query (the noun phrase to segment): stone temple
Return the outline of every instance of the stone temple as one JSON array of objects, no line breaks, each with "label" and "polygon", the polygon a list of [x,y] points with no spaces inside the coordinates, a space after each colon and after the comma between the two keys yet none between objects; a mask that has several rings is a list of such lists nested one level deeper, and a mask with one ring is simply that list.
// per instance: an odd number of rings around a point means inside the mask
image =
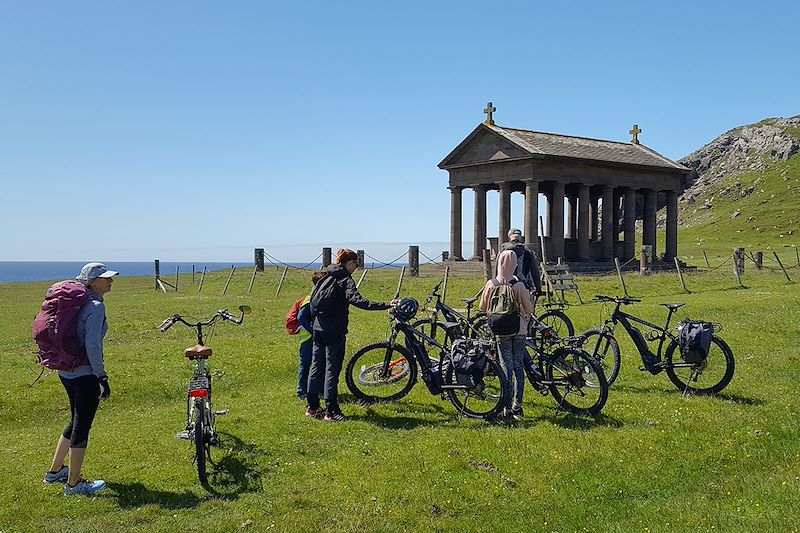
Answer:
[{"label": "stone temple", "polygon": [[[494,108],[490,102],[484,111],[487,116],[438,166],[449,173],[449,188],[451,192],[450,260],[480,259],[487,244],[487,191],[499,191],[499,241],[506,241],[511,222],[511,193],[520,191],[524,196],[524,234],[526,242],[538,249],[543,241],[547,259],[554,262],[558,257],[568,262],[608,261],[616,257],[623,261],[637,256],[636,243],[637,196],[643,205],[642,244],[653,246],[654,256],[671,263],[677,254],[677,201],[689,169],[639,143],[638,136],[642,131],[634,124],[630,143],[554,134],[499,126],[493,120]],[[474,193],[473,250],[467,257],[462,249],[462,194],[466,188]],[[660,248],[656,240],[656,214],[659,197],[666,203],[666,240]],[[546,197],[546,213],[539,213],[539,193]],[[543,219],[544,239],[539,239],[539,216]]]}]

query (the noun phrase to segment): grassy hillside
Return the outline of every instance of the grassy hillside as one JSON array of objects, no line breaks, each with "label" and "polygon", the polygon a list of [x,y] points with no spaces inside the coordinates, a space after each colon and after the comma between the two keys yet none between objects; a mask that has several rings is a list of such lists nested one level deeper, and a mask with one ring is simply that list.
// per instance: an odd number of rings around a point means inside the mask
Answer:
[{"label": "grassy hillside", "polygon": [[[728,257],[734,247],[744,246],[749,251],[775,251],[782,256],[795,256],[794,247],[800,245],[800,153],[785,162],[775,163],[765,171],[727,178],[724,182],[713,186],[707,191],[705,198],[699,198],[693,206],[681,203],[682,217],[686,222],[679,228],[679,256],[695,263],[701,258],[703,249],[711,257]],[[711,208],[705,208],[703,202],[708,197],[711,201]],[[663,239],[663,232],[659,237]]]},{"label": "grassy hillside", "polygon": [[[602,415],[594,419],[576,418],[558,410],[552,399],[526,390],[526,421],[512,425],[457,419],[453,406],[417,385],[410,396],[395,404],[367,407],[350,402],[343,383],[345,424],[307,420],[294,393],[298,347],[282,328],[283,318],[294,300],[308,291],[308,274],[290,273],[279,297],[274,296],[280,273],[273,270],[258,277],[252,294],[246,294],[249,274],[237,274],[226,296],[220,296],[226,273],[210,275],[200,294],[185,275],[179,293],[155,293],[148,278],[120,278],[107,298],[110,329],[107,339],[107,364],[114,396],[99,409],[84,474],[109,481],[109,488],[93,499],[63,497],[60,488],[40,483],[55,441],[67,418],[65,394],[55,375],[46,375],[32,388],[30,325],[47,283],[0,285],[0,352],[5,370],[0,405],[0,531],[284,531],[702,531],[797,531],[800,508],[800,420],[796,390],[800,375],[796,342],[800,329],[795,308],[800,289],[773,272],[748,272],[741,290],[727,273],[693,274],[686,278],[692,294],[684,296],[674,275],[628,276],[629,291],[646,299],[633,310],[657,322],[665,315],[659,302],[686,301],[680,316],[706,317],[724,324],[722,335],[734,349],[737,365],[733,383],[717,398],[683,397],[663,375],[641,374],[629,340],[622,340],[623,368]],[[215,405],[232,411],[218,421],[223,437],[211,493],[197,484],[189,442],[174,439],[183,424],[185,387],[191,369],[180,351],[195,342],[190,331],[177,326],[163,334],[154,329],[163,318],[177,312],[202,317],[222,307],[234,308],[243,302],[255,308],[241,327],[221,323],[209,344],[214,347]],[[386,314],[353,310],[348,352],[387,335]],[[397,284],[397,271],[372,271],[361,291],[370,299],[389,299]],[[609,309],[594,303],[568,309],[579,330],[598,323]],[[582,294],[620,293],[615,277],[579,277]],[[470,296],[483,284],[478,277],[452,277],[447,301]],[[422,298],[442,274],[433,270],[404,284],[404,294]]]}]

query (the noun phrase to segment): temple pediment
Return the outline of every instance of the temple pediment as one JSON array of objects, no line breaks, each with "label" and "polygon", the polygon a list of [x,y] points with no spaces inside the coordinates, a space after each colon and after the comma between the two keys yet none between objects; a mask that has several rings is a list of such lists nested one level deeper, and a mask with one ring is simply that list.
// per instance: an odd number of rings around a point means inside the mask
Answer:
[{"label": "temple pediment", "polygon": [[485,125],[481,124],[439,164],[439,168],[448,168],[530,157],[530,152]]}]

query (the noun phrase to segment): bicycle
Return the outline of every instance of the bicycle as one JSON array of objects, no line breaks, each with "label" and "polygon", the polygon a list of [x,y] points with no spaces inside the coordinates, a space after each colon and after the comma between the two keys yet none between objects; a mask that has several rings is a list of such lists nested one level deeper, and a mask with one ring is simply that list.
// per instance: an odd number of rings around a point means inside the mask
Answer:
[{"label": "bicycle", "polygon": [[[601,327],[589,329],[581,335],[592,348],[591,353],[609,370],[608,377],[609,385],[617,379],[621,363],[619,344],[614,334],[616,324],[620,323],[628,334],[640,355],[643,365],[639,370],[648,371],[654,376],[664,370],[672,383],[685,394],[712,395],[721,391],[731,382],[735,368],[734,358],[731,348],[716,333],[721,330],[721,325],[715,323],[710,350],[707,357],[701,362],[687,362],[682,360],[678,337],[669,331],[670,322],[674,313],[685,304],[679,303],[668,303],[660,304],[668,309],[665,325],[661,327],[621,310],[621,305],[629,305],[642,301],[634,298],[597,295],[593,301],[616,303],[614,311]],[[658,341],[658,348],[654,354],[648,346],[647,341],[652,342]],[[636,323],[648,328],[645,335],[631,323]],[[707,385],[698,386],[701,376]],[[664,351],[664,344],[669,342]]]},{"label": "bicycle", "polygon": [[[454,339],[447,337],[444,333],[452,323],[457,323],[460,327],[461,334],[469,338],[477,339],[492,340],[494,335],[488,325],[486,315],[480,312],[472,316],[471,311],[475,303],[479,300],[482,290],[475,296],[471,298],[461,298],[466,305],[466,316],[445,304],[441,299],[440,289],[443,283],[440,281],[432,290],[422,306],[426,307],[435,299],[434,310],[430,317],[418,320],[413,325],[416,329],[421,329],[430,337],[446,345]],[[574,327],[571,321],[563,311],[567,304],[548,302],[545,306],[547,310],[536,318],[539,323],[549,326],[560,337],[570,337],[574,335]],[[532,293],[534,309],[538,302],[539,294]],[[440,312],[445,321],[439,320]]]},{"label": "bicycle", "polygon": [[212,348],[205,346],[203,327],[212,328],[219,319],[230,321],[238,325],[242,323],[244,315],[251,312],[251,307],[243,305],[239,307],[241,315],[237,318],[226,310],[220,310],[207,321],[189,322],[183,317],[176,314],[164,320],[158,329],[164,333],[178,322],[196,330],[197,336],[197,344],[184,350],[185,357],[194,362],[193,374],[189,381],[187,395],[186,431],[176,434],[178,438],[192,441],[195,446],[195,459],[199,480],[203,485],[208,484],[207,463],[214,464],[211,455],[211,446],[217,444],[216,416],[226,414],[227,410],[213,411],[212,404],[211,384],[212,378],[207,360],[213,353]]},{"label": "bicycle", "polygon": [[583,337],[559,337],[553,328],[544,324],[534,324],[524,342],[529,356],[524,358],[524,368],[529,382],[542,396],[550,393],[559,406],[576,415],[597,415],[602,409],[607,401],[609,385],[601,365],[581,346]]},{"label": "bicycle", "polygon": [[[418,308],[417,301],[406,297],[397,307],[389,311],[390,334],[385,341],[369,344],[361,348],[350,357],[346,366],[345,379],[350,392],[363,403],[372,403],[396,401],[407,395],[414,386],[419,375],[432,395],[446,395],[460,414],[470,418],[489,419],[498,415],[502,409],[505,396],[504,384],[498,361],[490,357],[486,357],[486,365],[481,379],[473,379],[457,373],[449,348],[410,324]],[[433,346],[440,350],[440,357],[436,359],[430,357],[426,346]],[[454,339],[458,334],[453,328],[458,329],[458,324],[452,324],[445,334]],[[474,340],[485,350],[489,343]],[[404,345],[397,342],[401,333],[405,339]]]}]

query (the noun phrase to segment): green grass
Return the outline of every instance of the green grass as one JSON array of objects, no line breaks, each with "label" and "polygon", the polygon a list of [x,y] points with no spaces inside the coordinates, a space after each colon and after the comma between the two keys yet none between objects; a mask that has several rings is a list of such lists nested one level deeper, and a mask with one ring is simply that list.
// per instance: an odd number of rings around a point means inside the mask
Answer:
[{"label": "green grass", "polygon": [[[800,381],[797,307],[800,285],[786,283],[780,273],[748,271],[740,290],[729,271],[687,275],[692,294],[684,295],[675,275],[627,276],[628,291],[645,299],[634,310],[659,323],[664,315],[660,302],[686,301],[680,313],[722,322],[722,334],[734,350],[737,367],[733,382],[716,398],[683,397],[665,377],[640,373],[630,342],[622,338],[623,367],[602,415],[595,419],[577,418],[558,411],[552,399],[526,390],[526,420],[513,426],[458,419],[452,405],[417,385],[410,396],[394,404],[366,408],[351,402],[342,379],[343,408],[350,421],[338,425],[308,420],[294,395],[297,361],[296,340],[283,332],[282,320],[294,300],[308,291],[308,274],[290,273],[279,297],[274,297],[280,273],[273,270],[258,276],[252,295],[247,295],[248,273],[236,274],[227,295],[220,297],[227,273],[212,273],[199,294],[188,276],[183,276],[180,293],[158,294],[145,278],[119,278],[107,300],[110,326],[106,359],[114,395],[97,413],[84,474],[109,481],[109,488],[92,499],[62,496],[60,488],[40,483],[57,437],[67,419],[65,394],[55,375],[47,374],[32,388],[30,325],[48,283],[0,284],[0,356],[5,362],[4,386],[0,392],[0,531],[273,531],[665,531],[797,531],[800,508],[800,422],[796,384]],[[183,424],[185,386],[191,370],[180,350],[195,343],[191,331],[176,326],[163,335],[153,328],[174,312],[202,317],[222,307],[233,309],[243,302],[255,308],[241,327],[221,323],[209,344],[214,347],[215,405],[232,411],[217,421],[224,445],[215,450],[218,466],[210,493],[197,483],[190,443],[174,439]],[[386,336],[386,313],[352,310],[348,351]],[[389,299],[397,285],[397,271],[371,271],[361,290],[371,299]],[[568,309],[579,330],[600,323],[605,307],[593,303]],[[583,295],[620,292],[615,276],[578,278]],[[452,276],[447,301],[470,296],[483,284],[478,277]],[[406,278],[404,293],[422,299],[442,274],[431,270],[419,278]]]}]

